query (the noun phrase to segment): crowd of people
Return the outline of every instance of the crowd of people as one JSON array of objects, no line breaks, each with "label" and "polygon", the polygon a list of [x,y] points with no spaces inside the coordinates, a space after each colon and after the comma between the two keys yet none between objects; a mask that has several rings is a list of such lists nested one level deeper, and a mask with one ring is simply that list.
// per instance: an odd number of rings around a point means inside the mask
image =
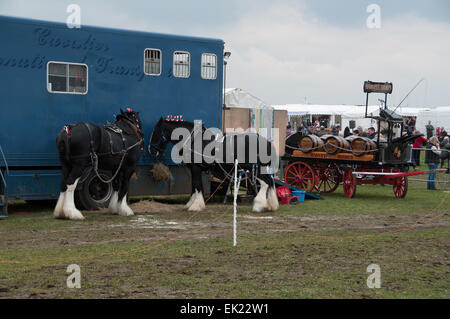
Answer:
[{"label": "crowd of people", "polygon": [[[450,142],[449,137],[444,127],[438,127],[435,129],[430,120],[426,126],[426,139],[424,136],[420,136],[414,140],[413,146],[414,162],[414,168],[420,165],[420,151],[425,145],[425,162],[428,166],[429,173],[428,177],[427,186],[427,190],[436,190],[436,185],[435,180],[438,167],[443,168],[450,157]],[[420,134],[419,130],[414,133]]]},{"label": "crowd of people", "polygon": [[[437,127],[435,130],[430,120],[426,126],[426,139],[423,135],[416,138],[413,142],[413,156],[415,167],[420,165],[420,150],[428,145],[437,143],[437,151],[440,151],[439,156],[441,168],[445,165],[445,160],[449,158],[450,150],[450,146],[449,137],[444,127]],[[422,133],[415,129],[414,134],[420,135]]]},{"label": "crowd of people", "polygon": [[340,124],[332,125],[330,127],[323,125],[318,126],[314,125],[308,125],[309,122],[309,121],[298,126],[297,131],[293,130],[290,124],[287,125],[286,133],[286,137],[297,132],[303,135],[316,135],[320,137],[324,135],[330,135],[346,137],[351,135],[355,135],[365,137],[372,139],[376,138],[376,131],[374,127],[370,127],[366,129],[364,129],[360,126],[352,130],[348,127],[345,128],[343,132]]},{"label": "crowd of people", "polygon": [[313,134],[318,136],[329,135],[338,135],[341,130],[340,125],[333,125],[329,126],[328,118],[319,118],[313,121],[313,122],[309,119],[303,122],[298,126],[296,131],[292,129],[291,125],[288,124],[286,133],[286,137],[294,133],[298,132],[303,135]]}]

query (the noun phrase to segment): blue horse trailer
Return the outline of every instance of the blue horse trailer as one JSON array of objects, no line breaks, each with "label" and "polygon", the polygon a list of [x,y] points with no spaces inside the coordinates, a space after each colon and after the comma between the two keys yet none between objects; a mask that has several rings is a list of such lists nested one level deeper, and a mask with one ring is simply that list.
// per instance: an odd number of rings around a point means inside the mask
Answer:
[{"label": "blue horse trailer", "polygon": [[[161,116],[171,115],[182,115],[185,120],[201,119],[208,127],[221,127],[223,76],[223,57],[224,41],[217,39],[181,36],[94,27],[68,28],[66,24],[0,16],[0,102],[2,113],[0,120],[0,203],[5,218],[8,200],[33,200],[54,199],[58,197],[60,186],[60,167],[55,142],[57,134],[65,124],[86,121],[96,124],[103,124],[114,121],[114,114],[128,107],[140,112],[146,146],[138,166],[137,177],[131,184],[130,195],[140,195],[186,193],[190,192],[189,174],[185,168],[174,165],[170,159],[170,148],[164,155],[162,161],[171,168],[174,178],[169,182],[156,183],[152,178],[150,168],[154,162],[147,150],[150,136],[154,126]],[[110,186],[103,184],[92,174],[77,189],[77,196],[86,207],[86,202],[98,207],[106,205],[112,190]]]}]

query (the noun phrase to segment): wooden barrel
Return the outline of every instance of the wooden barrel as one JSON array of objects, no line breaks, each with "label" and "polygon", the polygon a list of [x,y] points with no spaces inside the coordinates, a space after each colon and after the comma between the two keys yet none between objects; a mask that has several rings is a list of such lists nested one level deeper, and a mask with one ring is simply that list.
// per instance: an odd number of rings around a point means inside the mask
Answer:
[{"label": "wooden barrel", "polygon": [[349,136],[345,139],[350,143],[353,155],[358,156],[367,155],[365,154],[371,155],[376,148],[376,144],[370,139],[366,137],[356,136]]},{"label": "wooden barrel", "polygon": [[302,136],[299,140],[299,148],[302,152],[307,153],[311,152],[312,151],[322,151],[323,149],[323,145],[324,143],[322,139],[315,135],[304,135],[306,136]]},{"label": "wooden barrel", "polygon": [[350,144],[347,140],[340,136],[334,136],[332,135],[327,137],[325,141],[324,146],[325,151],[329,154],[335,154],[339,153],[350,152],[351,148]]},{"label": "wooden barrel", "polygon": [[324,135],[320,136],[320,137],[325,144],[327,138],[334,136],[330,134],[328,134]]}]

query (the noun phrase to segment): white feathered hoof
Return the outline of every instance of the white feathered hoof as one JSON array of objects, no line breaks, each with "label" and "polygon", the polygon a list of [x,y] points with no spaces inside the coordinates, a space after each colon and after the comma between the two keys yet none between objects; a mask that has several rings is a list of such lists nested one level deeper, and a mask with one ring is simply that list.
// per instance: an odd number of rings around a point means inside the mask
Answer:
[{"label": "white feathered hoof", "polygon": [[189,201],[188,202],[184,207],[184,210],[188,210],[191,206],[195,200],[197,196],[197,194],[195,191],[191,196]]},{"label": "white feathered hoof", "polygon": [[67,203],[67,197],[71,195],[70,194],[66,194],[66,199],[64,208],[64,212],[65,218],[67,218],[71,220],[84,220],[85,218],[81,213],[75,206],[72,199],[72,202]]},{"label": "white feathered hoof", "polygon": [[118,201],[118,192],[116,191],[114,191],[112,196],[111,197],[108,207],[108,211],[112,214],[118,214],[119,212],[119,206],[120,208]]},{"label": "white feathered hoof", "polygon": [[259,179],[257,180],[259,181],[261,186],[260,190],[257,195],[254,199],[253,206],[253,212],[263,212],[267,210],[269,210],[269,205],[267,200],[267,196],[268,184],[263,181]]},{"label": "white feathered hoof", "polygon": [[277,196],[275,189],[275,187],[270,187],[268,191],[267,196],[268,210],[270,211],[274,211],[278,210],[279,206],[279,204]]},{"label": "white feathered hoof", "polygon": [[63,215],[64,213],[65,217],[71,220],[83,220],[85,219],[83,215],[81,213],[76,207],[74,201],[74,194],[79,178],[76,180],[74,184],[70,185],[67,186],[67,189],[64,200]]},{"label": "white feathered hoof", "polygon": [[85,218],[81,213],[79,210],[74,207],[75,208],[68,210],[70,211],[65,211],[66,217],[67,215],[70,220],[84,220]]},{"label": "white feathered hoof", "polygon": [[126,193],[122,200],[120,204],[119,210],[118,212],[120,216],[125,216],[125,217],[129,216],[133,216],[134,214],[134,213],[130,207],[128,206],[127,201],[127,196]]},{"label": "white feathered hoof", "polygon": [[206,207],[203,196],[202,192],[196,190],[194,194],[195,196],[194,200],[188,209],[188,211],[193,212],[197,212],[202,211]]},{"label": "white feathered hoof", "polygon": [[65,193],[66,192],[61,192],[59,196],[58,200],[53,213],[54,218],[60,219],[65,218],[64,211]]}]

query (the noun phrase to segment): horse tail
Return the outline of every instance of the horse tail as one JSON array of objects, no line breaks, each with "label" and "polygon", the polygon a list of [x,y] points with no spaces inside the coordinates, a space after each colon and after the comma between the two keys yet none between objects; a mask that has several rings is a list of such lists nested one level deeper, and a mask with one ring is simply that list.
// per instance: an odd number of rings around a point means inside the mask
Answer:
[{"label": "horse tail", "polygon": [[69,140],[70,128],[66,125],[60,132],[58,135],[57,140],[56,142],[59,155],[60,161],[66,163],[70,163],[70,156],[71,158]]}]

